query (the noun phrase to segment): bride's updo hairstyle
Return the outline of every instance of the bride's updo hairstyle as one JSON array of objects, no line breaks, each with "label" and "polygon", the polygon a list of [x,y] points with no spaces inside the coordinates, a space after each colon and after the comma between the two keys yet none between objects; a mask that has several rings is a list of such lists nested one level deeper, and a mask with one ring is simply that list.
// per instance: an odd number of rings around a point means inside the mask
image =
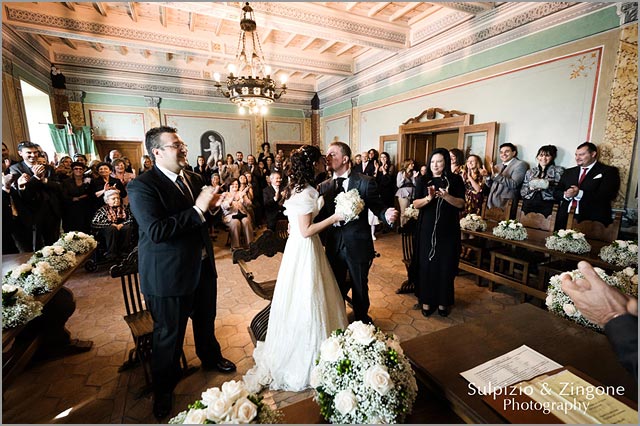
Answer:
[{"label": "bride's updo hairstyle", "polygon": [[294,192],[300,192],[308,185],[313,186],[315,177],[315,168],[314,164],[320,159],[321,155],[319,148],[309,145],[304,145],[293,152],[290,157],[291,167],[291,173],[289,177],[288,191],[290,195]]}]

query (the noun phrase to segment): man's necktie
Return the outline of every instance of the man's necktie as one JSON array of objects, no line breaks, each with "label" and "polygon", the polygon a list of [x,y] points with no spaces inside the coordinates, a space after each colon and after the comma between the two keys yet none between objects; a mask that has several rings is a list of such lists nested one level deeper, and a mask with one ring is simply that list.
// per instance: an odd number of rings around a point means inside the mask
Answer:
[{"label": "man's necktie", "polygon": [[344,190],[343,184],[346,178],[340,177],[335,179],[336,185],[336,189],[335,193],[337,194],[345,191]]},{"label": "man's necktie", "polygon": [[507,166],[507,164],[502,164],[502,167],[500,173],[501,174],[503,173]]},{"label": "man's necktie", "polygon": [[[588,169],[587,167],[583,167],[582,170],[581,174],[578,181],[578,189],[586,176]],[[574,209],[576,208],[578,203],[576,199],[574,198],[572,201],[572,208]]]},{"label": "man's necktie", "polygon": [[180,175],[179,174],[176,180],[176,183],[182,192],[192,205],[194,202],[194,200],[191,193],[189,189],[184,181],[184,177]]}]

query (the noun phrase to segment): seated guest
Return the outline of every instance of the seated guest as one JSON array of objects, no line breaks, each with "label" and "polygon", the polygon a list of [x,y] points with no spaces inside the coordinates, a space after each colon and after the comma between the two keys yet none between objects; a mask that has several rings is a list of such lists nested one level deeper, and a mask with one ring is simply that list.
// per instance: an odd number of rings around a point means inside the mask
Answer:
[{"label": "seated guest", "polygon": [[480,215],[484,196],[482,192],[482,186],[484,179],[482,172],[483,167],[481,158],[475,154],[471,154],[467,159],[465,169],[462,171],[461,176],[465,185],[465,206],[462,215],[473,214]]},{"label": "seated guest", "polygon": [[528,170],[525,176],[521,190],[521,195],[523,199],[522,209],[524,213],[534,212],[543,214],[545,216],[551,215],[555,201],[553,192],[559,182],[564,171],[564,168],[555,165],[555,159],[557,155],[557,148],[553,145],[546,145],[539,148],[536,158],[538,165]]},{"label": "seated guest", "polygon": [[561,178],[554,192],[555,198],[560,201],[560,204],[556,221],[556,229],[562,229],[566,226],[570,209],[575,209],[575,219],[579,222],[583,220],[597,221],[607,225],[612,223],[612,212],[611,203],[616,198],[620,185],[620,179],[618,169],[604,164],[598,161],[598,151],[596,145],[590,142],[584,142],[577,147],[575,155],[577,166],[567,169]]},{"label": "seated guest", "polygon": [[283,204],[285,200],[284,194],[284,185],[282,185],[282,178],[279,172],[272,172],[269,178],[269,184],[263,191],[263,204],[264,212],[268,229],[275,231],[277,220],[286,219],[286,217],[283,213],[284,209]]},{"label": "seated guest", "polygon": [[508,201],[512,199],[512,213],[517,207],[517,202],[520,195],[520,191],[526,172],[529,167],[527,163],[517,158],[517,148],[511,143],[507,142],[500,145],[499,154],[502,164],[500,165],[489,164],[488,176],[485,181],[485,185],[489,190],[487,201],[487,208],[503,208]]},{"label": "seated guest", "polygon": [[233,179],[230,184],[229,191],[223,194],[218,203],[222,208],[223,222],[228,226],[231,239],[231,249],[234,250],[241,247],[240,240],[240,232],[242,231],[245,237],[245,245],[248,246],[253,240],[254,236],[252,222],[248,210],[251,206],[251,202],[248,197],[246,189],[243,191],[239,191],[238,179]]},{"label": "seated guest", "polygon": [[66,179],[62,184],[63,203],[62,216],[62,227],[65,232],[73,231],[90,232],[92,215],[92,195],[90,185],[91,179],[83,175],[87,167],[80,162],[74,162],[71,164],[72,176],[70,179]]},{"label": "seated guest", "polygon": [[141,158],[141,165],[142,165],[139,171],[138,175],[140,175],[148,171],[153,167],[153,163],[150,157],[151,156],[144,154]]},{"label": "seated guest", "polygon": [[131,235],[133,218],[128,206],[123,206],[121,202],[120,191],[114,189],[110,189],[104,192],[103,198],[105,203],[95,214],[92,223],[92,227],[105,239],[107,250],[106,258],[111,259],[115,259],[128,255],[129,247],[131,240]]},{"label": "seated guest", "polygon": [[246,193],[248,198],[251,202],[251,206],[246,207],[253,224],[255,224],[254,201],[254,191],[252,185],[249,184],[249,179],[246,174],[251,175],[250,171],[245,173],[240,175],[238,179],[239,187],[238,191],[242,192],[243,191]]},{"label": "seated guest", "polygon": [[228,186],[233,179],[237,179],[239,175],[239,170],[238,165],[234,163],[234,159],[231,154],[227,154],[225,158],[225,163],[222,167],[220,172],[220,176],[225,185]]},{"label": "seated guest", "polygon": [[121,180],[116,178],[111,175],[112,171],[112,167],[110,163],[103,162],[96,165],[96,169],[98,177],[93,179],[91,183],[91,190],[94,195],[94,211],[104,205],[103,197],[106,191],[112,189],[116,189],[120,191],[120,195],[126,197],[127,194],[124,185]]}]

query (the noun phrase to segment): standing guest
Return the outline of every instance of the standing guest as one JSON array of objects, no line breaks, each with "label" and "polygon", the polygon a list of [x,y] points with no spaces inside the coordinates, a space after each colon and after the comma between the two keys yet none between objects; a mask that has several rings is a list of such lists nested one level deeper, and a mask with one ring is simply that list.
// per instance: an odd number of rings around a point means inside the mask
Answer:
[{"label": "standing guest", "polygon": [[465,186],[465,203],[463,215],[472,214],[480,215],[482,207],[484,196],[482,192],[482,187],[484,179],[482,172],[483,167],[481,158],[478,155],[472,154],[467,159],[466,166],[461,175]]},{"label": "standing guest", "polygon": [[419,170],[419,175],[421,176],[425,176],[428,170],[428,169],[427,165],[422,165]]},{"label": "standing guest", "polygon": [[590,142],[584,142],[577,147],[575,157],[577,166],[567,169],[562,176],[554,193],[556,200],[560,200],[560,204],[556,221],[556,229],[563,229],[567,223],[569,210],[574,208],[576,221],[590,220],[600,222],[606,226],[612,223],[612,212],[611,203],[616,198],[620,185],[620,179],[618,169],[604,164],[598,161],[598,151],[596,145]]},{"label": "standing guest", "polygon": [[417,173],[414,170],[415,162],[411,159],[405,159],[400,170],[397,175],[396,182],[398,189],[395,194],[398,199],[398,204],[400,208],[400,225],[404,226],[406,222],[406,218],[404,216],[404,211],[411,203],[413,199],[415,187],[415,181]]},{"label": "standing guest", "polygon": [[122,154],[116,149],[109,151],[108,157],[104,160],[110,164],[114,161],[112,160],[118,159],[122,157]]},{"label": "standing guest", "polygon": [[202,180],[205,182],[209,182],[210,180],[211,171],[209,167],[206,163],[206,160],[204,156],[200,155],[198,156],[197,157],[197,163],[193,171],[201,176]]},{"label": "standing guest", "polygon": [[141,157],[140,161],[141,165],[138,175],[140,175],[152,169],[153,165],[153,163],[150,157],[150,156],[145,154]]},{"label": "standing guest", "polygon": [[274,158],[270,157],[268,157],[264,160],[265,162],[265,167],[267,171],[267,174],[270,175],[273,169],[274,162]]},{"label": "standing guest", "polygon": [[74,162],[71,164],[72,174],[72,178],[68,179],[62,183],[62,189],[64,204],[62,219],[62,227],[65,232],[74,231],[79,231],[89,233],[92,213],[92,195],[90,185],[92,180],[84,175],[86,166],[79,162]]},{"label": "standing guest", "polygon": [[233,179],[237,179],[239,175],[239,170],[238,165],[234,163],[233,155],[227,154],[225,158],[225,163],[222,167],[222,171],[220,173],[221,178],[227,187],[228,187],[230,183]]},{"label": "standing guest", "polygon": [[17,161],[16,161],[11,158],[9,150],[7,145],[3,141],[2,146],[2,154],[3,170],[3,174],[10,174],[9,170],[10,166],[17,163]]},{"label": "standing guest", "polygon": [[527,171],[521,190],[521,195],[523,199],[522,210],[525,213],[535,212],[549,217],[552,213],[553,207],[556,202],[554,195],[554,189],[558,184],[565,169],[555,165],[555,160],[557,153],[557,148],[553,145],[546,145],[539,148],[536,158],[538,163],[537,167],[532,168]]},{"label": "standing guest", "polygon": [[87,169],[85,172],[85,176],[92,178],[90,179],[95,179],[99,177],[99,175],[97,169],[98,165],[102,163],[100,160],[92,160],[88,165]]},{"label": "standing guest", "polygon": [[253,241],[254,234],[251,216],[249,210],[252,204],[247,193],[247,187],[240,191],[238,179],[233,179],[230,184],[228,192],[224,193],[218,203],[222,208],[223,221],[228,227],[231,240],[231,249],[235,250],[241,247],[240,240],[240,236],[241,230],[245,238],[245,248]]},{"label": "standing guest", "polygon": [[[381,220],[391,225],[397,218],[398,212],[393,208],[386,208],[382,203],[374,178],[351,172],[351,150],[347,144],[339,141],[330,144],[327,153],[327,163],[333,172],[333,177],[321,183],[318,190],[325,200],[324,206],[316,218],[317,223],[335,214],[335,198],[339,193],[356,189],[365,204],[364,209],[357,218],[341,226],[331,226],[325,229],[325,246],[328,259],[344,299],[351,287],[355,321],[372,322],[368,314],[370,304],[368,292],[368,275],[375,252],[367,218],[369,209]],[[350,283],[346,281],[347,271],[351,279]]]},{"label": "standing guest", "polygon": [[216,369],[223,372],[235,371],[235,365],[223,357],[216,337],[214,324],[216,315],[217,279],[213,248],[207,231],[206,218],[209,210],[220,198],[208,187],[203,187],[204,183],[198,175],[183,170],[186,165],[187,147],[173,128],[167,126],[150,129],[146,134],[146,150],[155,162],[155,167],[130,183],[129,188],[132,212],[139,226],[139,268],[142,294],[154,321],[152,345],[152,377],[154,397],[153,412],[156,418],[161,419],[169,414],[172,407],[173,391],[181,375],[180,360],[188,320],[191,316],[196,352],[202,363],[203,369]]},{"label": "standing guest", "polygon": [[413,258],[417,260],[417,273],[414,280],[423,315],[427,317],[434,313],[437,305],[439,315],[445,317],[449,315],[451,307],[454,303],[454,281],[458,271],[458,265],[461,247],[459,219],[459,212],[464,206],[464,185],[461,177],[451,171],[450,156],[445,148],[437,148],[431,154],[429,161],[430,166],[426,176],[420,178],[417,183],[413,205],[420,210],[417,226]]},{"label": "standing guest", "polygon": [[132,167],[132,164],[129,158],[123,156],[121,159],[124,161],[125,167],[125,172],[133,174],[135,178],[135,174],[136,174]]},{"label": "standing guest", "polygon": [[88,162],[87,157],[83,154],[82,154],[77,153],[73,155],[74,162],[79,162],[84,165],[87,166]]},{"label": "standing guest", "polygon": [[379,165],[375,175],[381,197],[384,204],[388,207],[392,207],[394,204],[394,197],[397,189],[396,184],[396,173],[395,166],[391,163],[389,154],[386,152],[381,152],[379,158]]},{"label": "standing guest", "polygon": [[265,165],[266,163],[266,158],[271,158],[272,163],[275,159],[273,153],[270,152],[270,146],[269,142],[264,142],[261,146],[262,151],[258,156],[258,161],[265,161]]},{"label": "standing guest", "polygon": [[363,152],[362,157],[362,174],[369,176],[374,176],[378,166],[378,153],[375,149],[371,149],[366,152]]},{"label": "standing guest", "polygon": [[103,197],[105,204],[95,214],[91,224],[105,240],[107,251],[105,255],[107,259],[112,260],[118,259],[127,256],[130,249],[132,227],[133,219],[128,205],[123,205],[118,189],[110,189],[105,192]]},{"label": "standing guest", "polygon": [[288,171],[285,165],[284,160],[284,155],[279,152],[275,156],[275,160],[271,172],[279,172],[282,180],[282,184],[285,188],[288,184]]},{"label": "standing guest", "polygon": [[121,158],[122,159],[117,159],[112,162],[112,166],[113,170],[112,172],[112,176],[120,180],[124,186],[126,188],[130,181],[135,178],[135,174],[126,171],[126,165],[125,161]]},{"label": "standing guest", "polygon": [[94,212],[104,204],[103,197],[105,192],[110,189],[118,189],[121,196],[127,196],[127,192],[121,180],[112,176],[112,168],[111,164],[104,162],[97,164],[96,168],[98,177],[93,179],[91,183],[91,189],[95,197],[94,200]]},{"label": "standing guest", "polygon": [[512,199],[512,209],[511,213],[513,213],[517,207],[517,202],[520,194],[520,190],[526,173],[529,167],[527,163],[517,158],[517,148],[512,144],[508,142],[500,145],[499,155],[502,162],[500,166],[490,163],[485,184],[489,189],[487,208],[503,208],[508,201]]},{"label": "standing guest", "polygon": [[352,169],[352,172],[361,174],[363,173],[362,160],[362,155],[357,153],[354,157],[354,161]]},{"label": "standing guest", "polygon": [[244,172],[246,173],[247,172],[251,173],[255,175],[257,174],[257,162],[255,158],[256,157],[251,154],[250,153],[247,157],[246,168],[248,169]]},{"label": "standing guest", "polygon": [[13,254],[20,253],[15,243],[14,236],[18,234],[18,230],[20,226],[14,214],[14,204],[12,200],[12,184],[13,176],[7,171],[10,165],[9,161],[3,161],[2,188],[2,254]]},{"label": "standing guest", "polygon": [[285,200],[284,191],[284,185],[282,185],[282,178],[280,172],[272,172],[269,177],[269,184],[263,191],[263,202],[264,212],[266,220],[267,228],[273,231],[276,229],[276,224],[278,220],[286,219],[286,217],[283,213],[284,209],[283,204]]},{"label": "standing guest", "polygon": [[465,165],[464,156],[463,152],[459,148],[454,148],[449,150],[451,165],[451,171],[455,174],[459,174],[461,175],[464,170]]},{"label": "standing guest", "polygon": [[237,151],[236,153],[236,157],[235,164],[237,164],[239,173],[238,176],[243,175],[248,169],[247,164],[244,160],[244,156],[242,152],[241,151]]},{"label": "standing guest", "polygon": [[220,174],[222,171],[224,163],[223,160],[217,160],[217,161],[212,169],[211,168],[212,174],[215,173]]},{"label": "standing guest", "polygon": [[55,179],[61,182],[71,177],[71,165],[72,161],[71,157],[67,156],[63,156],[58,162],[57,166],[55,169]]}]

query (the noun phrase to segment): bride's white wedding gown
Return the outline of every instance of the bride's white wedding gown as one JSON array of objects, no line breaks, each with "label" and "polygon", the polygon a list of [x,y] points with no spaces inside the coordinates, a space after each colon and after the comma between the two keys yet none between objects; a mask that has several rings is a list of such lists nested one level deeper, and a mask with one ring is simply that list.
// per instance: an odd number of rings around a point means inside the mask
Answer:
[{"label": "bride's white wedding gown", "polygon": [[244,380],[248,385],[257,383],[275,390],[299,391],[309,387],[309,376],[319,352],[321,343],[328,337],[333,330],[340,328],[345,329],[348,324],[344,303],[318,234],[306,238],[301,235],[298,220],[300,215],[311,213],[314,218],[321,207],[318,193],[314,188],[307,186],[302,192],[293,194],[284,204],[290,225],[290,234],[283,255],[272,300],[267,334],[264,342],[258,342],[253,354],[256,365],[245,375]]}]

